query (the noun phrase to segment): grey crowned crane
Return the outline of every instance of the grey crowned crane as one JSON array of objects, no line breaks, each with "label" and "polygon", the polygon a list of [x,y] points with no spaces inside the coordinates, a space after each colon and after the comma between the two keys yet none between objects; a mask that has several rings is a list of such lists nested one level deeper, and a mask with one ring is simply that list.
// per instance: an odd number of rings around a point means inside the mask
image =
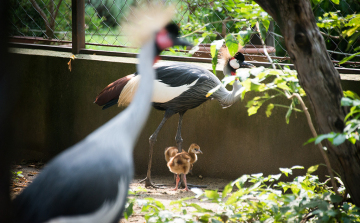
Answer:
[{"label": "grey crowned crane", "polygon": [[[137,68],[143,77],[139,84],[139,89],[129,107],[89,135],[85,139],[64,151],[49,162],[35,180],[19,195],[14,199],[14,215],[17,223],[63,222],[112,223],[118,222],[122,215],[126,201],[129,184],[133,176],[133,148],[142,128],[148,117],[151,107],[152,84],[155,77],[153,66],[155,59],[162,50],[173,45],[190,45],[177,39],[177,25],[168,25],[163,28],[171,18],[162,7],[161,11],[152,12],[147,18],[153,28],[134,26],[138,29],[138,34],[147,35],[143,33],[144,29],[150,32],[146,41],[142,43],[142,47]],[[151,16],[156,16],[158,20],[150,20]],[[158,16],[165,13],[165,16]]]},{"label": "grey crowned crane", "polygon": [[[169,62],[164,62],[154,65],[157,76],[154,85],[154,91],[152,99],[154,108],[165,111],[164,117],[160,124],[155,131],[149,138],[150,149],[147,176],[144,180],[146,188],[147,186],[157,187],[151,183],[151,170],[153,147],[156,141],[157,135],[167,120],[176,113],[179,113],[179,119],[177,131],[175,139],[179,152],[182,152],[182,144],[183,140],[181,136],[181,130],[183,115],[187,110],[195,108],[210,99],[217,99],[224,108],[230,106],[241,98],[239,97],[241,85],[238,79],[233,85],[233,90],[229,91],[221,85],[221,81],[212,73],[204,68],[189,63]],[[134,73],[121,78],[110,84],[100,92],[94,102],[105,109],[115,104],[122,105],[126,105],[131,102],[133,95],[134,89],[136,89],[141,75]],[[223,55],[225,62],[223,70],[224,75],[235,75],[237,69],[242,68],[253,67],[253,65],[245,62],[245,56],[239,52],[235,56]],[[209,91],[219,85],[222,86],[209,97],[205,97]]]}]

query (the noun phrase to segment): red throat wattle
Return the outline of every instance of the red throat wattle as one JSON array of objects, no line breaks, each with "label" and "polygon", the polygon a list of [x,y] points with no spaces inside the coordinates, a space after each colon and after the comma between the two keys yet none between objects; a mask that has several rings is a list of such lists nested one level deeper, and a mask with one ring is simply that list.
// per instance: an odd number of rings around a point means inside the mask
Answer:
[{"label": "red throat wattle", "polygon": [[161,56],[157,55],[154,60],[153,64],[157,63],[160,59],[160,57]]}]

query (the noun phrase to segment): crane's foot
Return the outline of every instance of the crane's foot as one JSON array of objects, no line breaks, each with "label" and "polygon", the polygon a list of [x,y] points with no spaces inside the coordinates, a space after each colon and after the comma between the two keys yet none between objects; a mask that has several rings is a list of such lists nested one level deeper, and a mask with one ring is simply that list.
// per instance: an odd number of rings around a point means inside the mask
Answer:
[{"label": "crane's foot", "polygon": [[163,184],[157,184],[157,185],[152,183],[150,179],[147,177],[146,178],[138,182],[141,183],[145,182],[145,187],[160,188],[165,188]]}]

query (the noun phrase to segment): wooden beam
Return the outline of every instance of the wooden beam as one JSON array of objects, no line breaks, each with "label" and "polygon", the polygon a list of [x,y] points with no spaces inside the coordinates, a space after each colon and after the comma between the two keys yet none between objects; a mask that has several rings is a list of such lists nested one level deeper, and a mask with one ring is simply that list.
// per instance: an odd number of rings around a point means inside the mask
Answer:
[{"label": "wooden beam", "polygon": [[77,54],[81,51],[80,50],[85,48],[85,0],[72,0],[72,52],[73,54]]}]

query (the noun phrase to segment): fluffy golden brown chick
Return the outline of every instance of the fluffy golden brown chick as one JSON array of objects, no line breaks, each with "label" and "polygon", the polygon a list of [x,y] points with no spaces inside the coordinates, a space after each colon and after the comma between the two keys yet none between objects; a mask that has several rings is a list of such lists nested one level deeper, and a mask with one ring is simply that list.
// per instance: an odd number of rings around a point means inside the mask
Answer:
[{"label": "fluffy golden brown chick", "polygon": [[186,180],[186,176],[192,168],[194,163],[197,161],[197,154],[202,153],[199,146],[197,144],[193,143],[189,148],[188,152],[183,151],[185,152],[177,153],[178,151],[179,150],[175,147],[170,147],[166,148],[165,153],[165,158],[167,161],[167,165],[170,171],[171,172],[177,175],[176,180],[176,185],[174,189],[175,190],[179,189],[178,188],[178,184],[180,180],[179,174],[184,174],[184,178],[185,190],[187,191],[189,190],[187,186]]}]

